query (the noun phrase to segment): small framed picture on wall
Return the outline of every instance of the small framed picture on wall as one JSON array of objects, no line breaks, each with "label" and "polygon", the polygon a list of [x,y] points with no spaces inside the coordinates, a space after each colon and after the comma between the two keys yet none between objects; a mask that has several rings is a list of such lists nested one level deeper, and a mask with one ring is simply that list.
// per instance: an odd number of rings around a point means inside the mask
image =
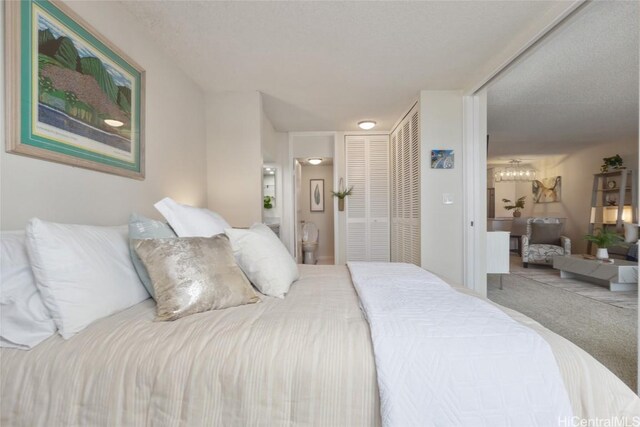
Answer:
[{"label": "small framed picture on wall", "polygon": [[310,212],[324,212],[324,179],[310,179]]}]

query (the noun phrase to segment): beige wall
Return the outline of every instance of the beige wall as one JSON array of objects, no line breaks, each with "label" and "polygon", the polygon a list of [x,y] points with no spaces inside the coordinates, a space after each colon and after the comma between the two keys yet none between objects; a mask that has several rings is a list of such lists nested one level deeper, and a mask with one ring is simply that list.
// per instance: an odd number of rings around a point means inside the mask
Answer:
[{"label": "beige wall", "polygon": [[[319,244],[317,256],[320,260],[325,259],[334,258],[334,198],[331,193],[333,186],[333,166],[311,166],[307,165],[302,167],[301,202],[301,206],[300,220],[315,223],[319,230]],[[324,186],[325,208],[324,212],[310,212],[310,179],[324,179]]]},{"label": "beige wall", "polygon": [[247,92],[231,92],[212,94],[207,98],[206,116],[208,208],[219,213],[234,227],[247,227],[262,220],[262,148],[261,144],[262,122],[262,107],[261,94],[255,90]]},{"label": "beige wall", "polygon": [[532,192],[530,183],[518,183],[516,189],[518,195],[527,195],[527,203],[523,212],[523,216],[550,216],[566,218],[565,234],[572,239],[573,253],[584,253],[586,249],[586,243],[582,238],[588,231],[593,180],[593,174],[598,173],[604,157],[620,154],[628,168],[635,168],[638,163],[638,141],[626,141],[608,142],[600,145],[584,148],[563,156],[553,156],[531,163],[536,169],[538,178],[557,176],[562,176],[562,183],[561,202],[534,204],[531,196]]},{"label": "beige wall", "polygon": [[[462,139],[463,117],[462,92],[456,91],[422,91],[420,95],[421,163],[421,245],[422,267],[449,280],[451,283],[462,284],[463,280],[463,184]],[[455,165],[453,169],[431,169],[430,159],[431,149],[454,149]],[[450,193],[453,197],[453,204],[443,204],[443,193]]]},{"label": "beige wall", "polygon": [[[36,217],[59,222],[105,225],[124,224],[133,210],[154,217],[159,217],[152,204],[166,196],[170,196],[181,202],[202,206],[206,205],[204,96],[201,91],[147,35],[137,29],[137,23],[122,6],[115,2],[87,2],[73,1],[68,5],[146,70],[146,180],[140,181],[6,153],[4,147],[4,123],[0,122],[2,133],[2,146],[0,150],[0,208],[2,229],[19,229],[24,227],[29,218]],[[0,91],[0,102],[4,102],[4,77]],[[0,73],[4,72],[4,53],[0,58]],[[4,121],[4,106],[1,107],[0,120]],[[4,31],[0,31],[0,38],[4,38]],[[4,17],[0,16],[0,22],[4,22]],[[0,41],[3,50],[4,41]]]}]

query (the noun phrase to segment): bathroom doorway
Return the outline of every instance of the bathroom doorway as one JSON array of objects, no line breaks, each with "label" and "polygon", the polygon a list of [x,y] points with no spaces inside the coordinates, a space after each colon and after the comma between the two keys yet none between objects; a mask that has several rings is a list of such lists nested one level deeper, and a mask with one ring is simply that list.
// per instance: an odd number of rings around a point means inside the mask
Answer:
[{"label": "bathroom doorway", "polygon": [[295,207],[296,225],[295,229],[296,249],[296,258],[299,263],[317,264],[321,265],[334,264],[335,260],[334,251],[334,198],[332,194],[334,188],[333,175],[333,159],[325,157],[319,158],[298,158],[294,159],[295,183]]}]

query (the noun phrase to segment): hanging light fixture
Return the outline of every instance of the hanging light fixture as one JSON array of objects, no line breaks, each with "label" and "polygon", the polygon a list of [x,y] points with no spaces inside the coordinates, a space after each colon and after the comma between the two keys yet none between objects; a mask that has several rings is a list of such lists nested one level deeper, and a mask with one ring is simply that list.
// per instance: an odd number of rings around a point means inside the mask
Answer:
[{"label": "hanging light fixture", "polygon": [[495,182],[510,181],[533,181],[536,177],[536,173],[535,169],[531,168],[526,168],[521,166],[522,161],[513,159],[509,162],[509,166],[503,169],[498,169],[494,174],[494,178]]}]

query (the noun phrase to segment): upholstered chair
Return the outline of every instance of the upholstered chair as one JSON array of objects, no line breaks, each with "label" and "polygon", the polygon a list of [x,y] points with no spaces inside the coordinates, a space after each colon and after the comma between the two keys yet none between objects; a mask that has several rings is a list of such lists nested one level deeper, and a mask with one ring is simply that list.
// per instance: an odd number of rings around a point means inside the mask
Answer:
[{"label": "upholstered chair", "polygon": [[526,233],[521,238],[522,259],[523,267],[527,268],[529,263],[552,265],[554,256],[571,255],[571,242],[569,238],[561,235],[563,225],[559,218],[543,217],[533,217],[527,219],[526,228]]}]

